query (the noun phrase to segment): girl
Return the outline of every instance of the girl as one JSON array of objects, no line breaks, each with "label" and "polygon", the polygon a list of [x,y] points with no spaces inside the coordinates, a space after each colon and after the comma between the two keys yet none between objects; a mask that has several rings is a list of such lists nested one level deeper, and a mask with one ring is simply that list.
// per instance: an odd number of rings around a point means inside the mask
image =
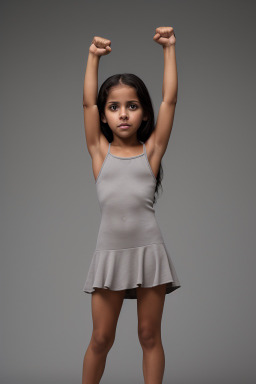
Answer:
[{"label": "girl", "polygon": [[138,336],[143,352],[143,372],[145,384],[161,384],[163,379],[165,359],[161,338],[161,321],[165,295],[181,287],[173,264],[156,221],[154,208],[155,198],[162,176],[161,160],[166,150],[171,132],[177,98],[177,73],[175,51],[176,38],[172,27],[158,27],[153,40],[163,47],[164,61],[163,98],[156,125],[154,127],[154,112],[148,91],[142,80],[133,74],[119,74],[109,77],[102,85],[97,96],[98,84],[98,69],[100,57],[111,53],[111,40],[95,36],[90,46],[84,83],[83,103],[85,131],[87,147],[91,157],[96,188],[102,216],[96,247],[89,269],[83,291],[91,294],[92,308],[93,330],[90,342],[84,357],[82,384],[98,384],[103,374],[107,355],[114,342],[117,322],[124,299],[137,299],[138,325]]}]

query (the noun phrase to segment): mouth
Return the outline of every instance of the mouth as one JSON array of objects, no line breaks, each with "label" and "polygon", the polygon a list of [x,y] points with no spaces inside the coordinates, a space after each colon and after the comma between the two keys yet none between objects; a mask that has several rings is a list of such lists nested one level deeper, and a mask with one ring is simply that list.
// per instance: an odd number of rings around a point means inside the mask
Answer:
[{"label": "mouth", "polygon": [[122,124],[118,126],[118,127],[122,129],[129,128],[130,125],[128,124]]}]

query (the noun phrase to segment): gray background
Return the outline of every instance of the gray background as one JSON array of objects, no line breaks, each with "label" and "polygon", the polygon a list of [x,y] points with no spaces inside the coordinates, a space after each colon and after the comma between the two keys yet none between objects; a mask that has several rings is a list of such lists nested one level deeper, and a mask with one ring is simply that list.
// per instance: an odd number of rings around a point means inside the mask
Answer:
[{"label": "gray background", "polygon": [[[162,326],[162,335],[166,361],[164,383],[182,384],[189,383],[251,384],[256,380],[255,359],[255,198],[256,194],[255,171],[255,28],[254,24],[255,2],[251,1],[127,1],[1,1],[1,193],[1,303],[1,383],[81,383],[83,358],[92,332],[91,297],[82,290],[96,242],[100,217],[90,157],[87,151],[83,123],[82,91],[89,46],[94,35],[106,37],[112,41],[112,53],[100,59],[99,84],[110,75],[121,72],[131,72],[141,77],[149,89],[157,116],[162,97],[163,49],[152,40],[157,26],[173,26],[176,34],[176,52],[178,72],[178,99],[173,128],[167,151],[163,159],[163,192],[155,207],[158,221],[178,274],[182,287],[166,297]],[[142,352],[138,339],[136,301],[126,300],[121,310],[115,342],[108,356],[102,383],[143,383]]]}]

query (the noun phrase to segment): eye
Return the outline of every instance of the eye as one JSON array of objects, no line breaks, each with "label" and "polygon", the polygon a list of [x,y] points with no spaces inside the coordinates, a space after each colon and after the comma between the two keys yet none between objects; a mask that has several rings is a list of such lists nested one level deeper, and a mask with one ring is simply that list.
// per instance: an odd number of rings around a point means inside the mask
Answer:
[{"label": "eye", "polygon": [[[130,107],[133,107],[130,109],[134,110],[138,109],[138,106],[135,104],[130,104]],[[108,108],[112,111],[116,111],[116,109],[111,109],[114,107],[115,108],[118,106],[114,104],[113,104]]]}]

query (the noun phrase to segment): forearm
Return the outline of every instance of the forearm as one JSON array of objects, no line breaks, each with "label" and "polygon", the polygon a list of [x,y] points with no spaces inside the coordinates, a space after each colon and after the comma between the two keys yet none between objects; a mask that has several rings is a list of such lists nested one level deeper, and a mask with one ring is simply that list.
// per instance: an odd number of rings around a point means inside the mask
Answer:
[{"label": "forearm", "polygon": [[172,103],[177,101],[178,84],[177,67],[176,63],[175,44],[167,47],[163,47],[164,55],[164,73],[163,80],[162,95],[163,101]]},{"label": "forearm", "polygon": [[98,70],[100,57],[93,54],[93,53],[89,52],[88,57],[87,64],[84,81],[83,98],[83,106],[88,106],[95,105],[97,102],[98,84]]}]

